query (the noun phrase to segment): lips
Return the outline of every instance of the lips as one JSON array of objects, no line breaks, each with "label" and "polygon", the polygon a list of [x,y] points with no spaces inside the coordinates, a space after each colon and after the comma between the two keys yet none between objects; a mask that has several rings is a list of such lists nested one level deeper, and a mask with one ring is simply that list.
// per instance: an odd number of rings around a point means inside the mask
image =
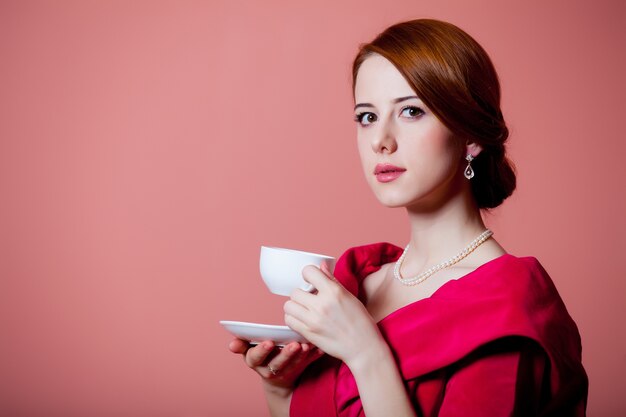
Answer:
[{"label": "lips", "polygon": [[406,169],[402,168],[389,164],[377,164],[374,171],[374,174],[379,182],[384,182],[384,183],[392,181],[399,177]]}]

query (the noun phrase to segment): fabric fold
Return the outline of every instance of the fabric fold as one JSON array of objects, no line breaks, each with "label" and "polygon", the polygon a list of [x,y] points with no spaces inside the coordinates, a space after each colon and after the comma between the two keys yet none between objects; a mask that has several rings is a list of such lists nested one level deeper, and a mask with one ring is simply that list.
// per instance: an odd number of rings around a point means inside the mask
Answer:
[{"label": "fabric fold", "polygon": [[[577,415],[585,415],[588,379],[581,363],[581,342],[577,327],[569,315],[551,279],[537,260],[532,257],[517,257],[505,254],[484,264],[461,278],[447,282],[428,298],[414,302],[393,312],[378,322],[378,327],[394,353],[404,381],[414,381],[425,375],[450,367],[483,346],[500,339],[514,337],[531,339],[543,350],[549,359],[550,397],[545,409],[563,410],[573,404]],[[359,415],[360,401],[356,384],[348,368],[338,360],[333,359],[311,365],[300,378],[292,399],[291,416],[314,416]],[[385,264],[396,261],[402,253],[402,249],[389,243],[383,242],[348,249],[338,260],[333,275],[350,292],[361,299],[362,280]],[[311,402],[317,403],[316,412],[312,414],[306,410]],[[416,402],[430,400],[425,398],[413,398]]]}]

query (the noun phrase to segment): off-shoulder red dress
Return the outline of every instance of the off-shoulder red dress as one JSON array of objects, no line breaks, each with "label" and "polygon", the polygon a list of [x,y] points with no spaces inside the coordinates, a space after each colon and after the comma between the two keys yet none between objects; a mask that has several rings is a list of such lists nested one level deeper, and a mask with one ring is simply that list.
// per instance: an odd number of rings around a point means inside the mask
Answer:
[{"label": "off-shoulder red dress", "polygon": [[[420,300],[397,310],[377,323],[392,350],[417,414],[425,417],[464,416],[585,416],[588,380],[581,362],[581,341],[576,325],[568,313],[552,281],[537,259],[506,254],[488,262],[460,279],[447,282],[428,298]],[[355,417],[364,415],[355,380],[345,364],[334,358],[325,356],[307,368],[298,381],[291,401],[290,417]],[[388,243],[378,243],[348,249],[337,261],[334,276],[356,297],[362,296],[361,283],[365,277],[399,258],[403,249]]]}]

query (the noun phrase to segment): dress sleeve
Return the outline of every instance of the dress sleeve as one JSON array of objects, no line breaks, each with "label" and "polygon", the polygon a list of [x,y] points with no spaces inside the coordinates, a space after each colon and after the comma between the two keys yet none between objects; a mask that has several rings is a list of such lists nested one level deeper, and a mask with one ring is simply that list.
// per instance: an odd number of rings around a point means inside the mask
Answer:
[{"label": "dress sleeve", "polygon": [[548,360],[543,350],[533,340],[517,337],[509,337],[491,343],[482,347],[461,361],[452,368],[445,390],[438,416],[443,417],[462,416],[473,417],[528,416],[539,415],[549,393]]}]

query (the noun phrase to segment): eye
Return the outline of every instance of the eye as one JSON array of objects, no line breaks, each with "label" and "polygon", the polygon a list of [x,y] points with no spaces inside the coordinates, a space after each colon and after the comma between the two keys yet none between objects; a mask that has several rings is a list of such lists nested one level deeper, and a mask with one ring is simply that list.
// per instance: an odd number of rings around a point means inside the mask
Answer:
[{"label": "eye", "polygon": [[[374,121],[375,121],[377,116],[370,112],[364,112],[357,114],[354,119],[354,120],[362,125],[362,126],[366,126],[370,124]],[[367,123],[364,122],[366,121]]]},{"label": "eye", "polygon": [[422,115],[425,113],[421,108],[413,106],[406,106],[408,107],[404,107],[401,111],[401,115],[406,113],[410,118],[414,118]]}]

